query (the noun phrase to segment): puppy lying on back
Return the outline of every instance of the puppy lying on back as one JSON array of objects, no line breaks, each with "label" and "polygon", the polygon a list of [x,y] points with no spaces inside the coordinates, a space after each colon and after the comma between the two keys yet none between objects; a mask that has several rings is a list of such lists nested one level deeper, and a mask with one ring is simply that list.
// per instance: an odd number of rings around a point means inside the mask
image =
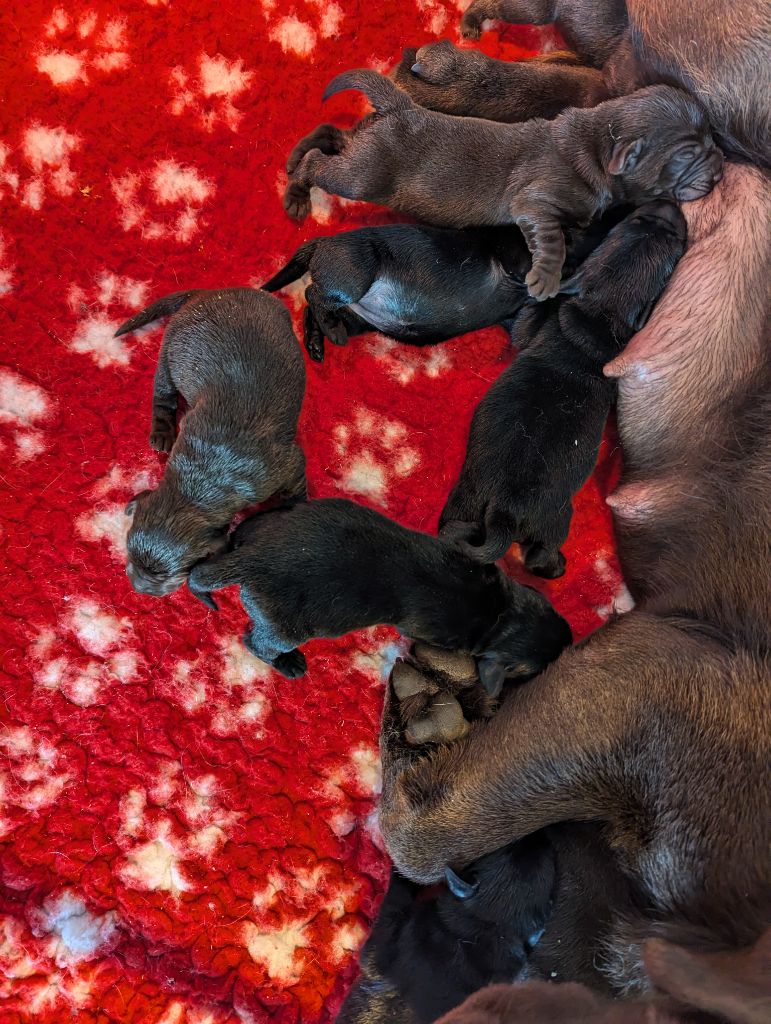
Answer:
[{"label": "puppy lying on back", "polygon": [[313,637],[333,637],[378,624],[392,624],[403,634],[443,648],[465,650],[476,656],[481,680],[490,694],[499,692],[505,676],[530,676],[556,657],[571,640],[570,628],[542,595],[509,579],[495,567],[483,565],[451,543],[402,527],[374,511],[342,499],[326,499],[256,515],[240,525],[234,535],[235,549],[195,567],[189,578],[190,591],[214,608],[211,591],[240,584],[242,604],[253,622],[244,640],[249,650],[291,679],[304,673],[307,661],[297,647]]},{"label": "puppy lying on back", "polygon": [[609,98],[610,94],[599,71],[579,64],[575,55],[569,54],[519,61],[507,61],[491,58],[479,50],[457,47],[448,40],[442,40],[414,49],[406,49],[400,62],[390,74],[394,82],[421,106],[455,116],[471,116],[507,123],[524,121],[534,117],[553,118],[568,107],[591,107]]},{"label": "puppy lying on back", "polygon": [[[171,452],[163,479],[156,490],[142,492],[131,501],[126,511],[134,517],[128,536],[128,577],[136,591],[157,596],[167,595],[183,584],[193,564],[226,547],[228,529],[235,514],[280,492],[293,497],[305,494],[304,455],[294,439],[305,388],[304,362],[287,311],[280,302],[263,292],[247,288],[184,291],[160,299],[118,328],[117,337],[173,313],[162,343],[154,382],[150,443],[156,450]],[[176,437],[176,416],[180,396],[188,406]]]},{"label": "puppy lying on back", "polygon": [[[290,178],[283,202],[289,214],[302,220],[310,208],[310,187],[316,185],[335,194],[390,206],[428,222],[453,227],[515,223],[521,228],[532,255],[532,267],[525,280],[530,294],[539,300],[557,294],[565,255],[564,223],[588,223],[598,212],[621,202],[640,203],[658,195],[688,200],[707,194],[722,174],[722,156],[713,144],[705,112],[698,102],[683,91],[667,86],[651,87],[587,110],[569,109],[552,121],[537,119],[511,126],[473,118],[457,118],[418,107],[387,78],[365,68],[338,75],[326,89],[325,98],[352,87],[364,91],[377,110],[341,139],[314,134],[296,146],[287,165]],[[333,156],[317,147],[321,145],[339,147]]]},{"label": "puppy lying on back", "polygon": [[474,412],[465,460],[461,473],[440,517],[440,533],[478,546],[472,550],[485,562],[501,558],[515,540],[525,545],[525,567],[538,575],[553,577],[563,574],[566,560],[559,550],[569,532],[573,496],[593,470],[603,429],[616,393],[615,383],[603,374],[603,367],[643,325],[685,249],[686,223],[677,206],[665,200],[644,205],[618,224],[563,289],[568,292],[546,304],[525,310],[514,324],[511,338],[523,351],[495,382]]},{"label": "puppy lying on back", "polygon": [[[299,248],[288,263],[262,287],[272,293],[310,273],[313,281],[305,291],[304,343],[312,360],[323,362],[325,336],[338,345],[345,345],[350,337],[375,330],[397,340],[417,345],[431,344],[511,319],[528,299],[524,281],[532,262],[522,231],[513,226],[457,230],[401,224],[364,228],[308,241]],[[600,241],[619,218],[613,210],[584,230],[568,231],[567,269],[577,266]]]},{"label": "puppy lying on back", "polygon": [[[361,1024],[392,1019],[403,1024],[430,1024],[482,987],[497,981],[512,981],[522,973],[529,955],[541,937],[548,920],[555,881],[553,848],[543,832],[473,862],[460,877],[448,868],[446,887],[433,899],[418,886],[392,871],[391,879],[371,935],[361,954],[362,974],[336,1018],[338,1024]],[[382,1002],[390,1010],[388,1015],[373,1010]]]}]

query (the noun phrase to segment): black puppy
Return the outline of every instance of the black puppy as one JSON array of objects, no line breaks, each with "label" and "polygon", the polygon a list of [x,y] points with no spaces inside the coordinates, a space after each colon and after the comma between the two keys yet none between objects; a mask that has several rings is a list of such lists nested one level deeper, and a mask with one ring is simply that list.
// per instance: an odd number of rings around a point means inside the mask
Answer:
[{"label": "black puppy", "polygon": [[339,74],[325,90],[325,98],[351,88],[363,90],[377,111],[335,139],[326,132],[314,132],[295,147],[286,165],[290,176],[283,200],[288,213],[302,220],[310,208],[310,188],[315,184],[334,194],[386,205],[438,226],[452,227],[515,224],[522,229],[534,260],[525,281],[530,295],[540,301],[558,293],[566,251],[563,225],[585,223],[610,206],[668,196],[683,201],[707,194],[722,174],[722,156],[713,144],[706,115],[698,101],[681,90],[660,84],[588,109],[569,109],[551,121],[536,118],[519,124],[503,124],[476,118],[455,117],[418,107],[391,80],[366,68]]},{"label": "black puppy", "polygon": [[564,53],[518,61],[506,61],[493,58],[476,49],[457,47],[448,40],[441,40],[416,49],[406,49],[400,62],[391,73],[392,80],[420,106],[456,116],[471,116],[507,123],[515,123],[535,117],[552,118],[568,107],[591,107],[608,98],[610,93],[600,72],[579,63],[575,54]]},{"label": "black puppy", "polygon": [[[373,930],[361,954],[362,975],[348,997],[337,1018],[338,1024],[360,1024],[375,1017],[379,1024],[386,1020],[407,1024],[430,1024],[482,987],[496,982],[513,981],[524,971],[529,955],[541,937],[548,920],[555,881],[555,862],[552,846],[543,831],[479,859],[465,870],[463,879],[448,868],[446,874],[447,886],[435,899],[425,898],[423,889],[393,872]],[[389,1013],[373,1012],[373,1004],[387,1006]]]},{"label": "black puppy", "polygon": [[685,248],[687,226],[677,206],[663,200],[640,207],[615,227],[564,289],[570,293],[523,312],[515,323],[511,340],[525,350],[500,376],[474,412],[464,467],[440,517],[440,533],[464,543],[484,562],[501,558],[515,540],[525,545],[525,566],[539,576],[554,577],[564,573],[565,560],[559,549],[567,537],[572,511],[572,498],[594,467],[605,422],[615,397],[615,382],[603,376],[603,367],[643,325]]},{"label": "black puppy", "polygon": [[[272,293],[310,273],[312,282],[305,291],[304,343],[312,360],[323,362],[325,336],[337,345],[345,345],[350,337],[375,330],[397,340],[416,345],[432,344],[513,318],[528,298],[524,279],[531,266],[531,256],[521,231],[513,226],[458,230],[434,228],[418,225],[388,225],[354,230],[307,241],[297,250],[288,263],[262,287]],[[568,231],[567,273],[579,265],[623,214],[613,210],[586,228]]]},{"label": "black puppy", "polygon": [[[280,492],[294,498],[305,495],[305,461],[295,438],[305,385],[304,361],[288,313],[277,299],[251,288],[183,291],[160,299],[119,327],[116,336],[138,329],[163,316],[174,315],[165,332],[154,382],[150,444],[159,451],[171,451],[163,479],[156,490],[142,492],[129,503],[126,512],[134,517],[128,536],[128,575],[135,591],[162,597],[181,586],[194,563],[226,547],[228,529],[235,514]],[[188,406],[176,436],[176,416],[180,396]]]},{"label": "black puppy", "polygon": [[401,526],[376,512],[342,499],[325,499],[256,515],[240,525],[234,535],[235,550],[195,566],[188,580],[191,591],[208,605],[216,608],[210,592],[231,585],[240,584],[242,604],[253,622],[244,640],[249,650],[291,679],[304,673],[307,661],[297,647],[313,637],[339,637],[351,631],[379,624],[392,624],[405,635],[447,649],[468,651],[477,657],[480,678],[489,693],[498,693],[506,676],[519,677],[534,675],[572,641],[569,627],[543,596],[514,582],[494,566],[484,565],[454,544]]}]

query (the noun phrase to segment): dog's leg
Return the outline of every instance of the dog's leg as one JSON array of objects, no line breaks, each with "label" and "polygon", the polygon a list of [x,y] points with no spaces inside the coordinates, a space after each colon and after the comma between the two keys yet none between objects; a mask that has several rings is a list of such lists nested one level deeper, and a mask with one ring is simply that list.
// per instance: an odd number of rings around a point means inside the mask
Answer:
[{"label": "dog's leg", "polygon": [[496,20],[514,24],[546,25],[555,20],[555,0],[474,0],[463,16],[461,22],[461,33],[465,38],[476,39],[480,37],[482,23],[486,20]]},{"label": "dog's leg", "polygon": [[314,320],[326,337],[335,345],[342,346],[347,344],[348,337],[345,325],[337,314],[343,304],[331,300],[326,292],[315,281],[305,290],[305,299],[313,314]]},{"label": "dog's leg", "polygon": [[[399,871],[424,884],[438,880],[449,863],[460,867],[508,843],[559,821],[611,819],[624,796],[624,749],[630,735],[639,735],[640,724],[656,695],[650,688],[651,673],[634,672],[623,652],[643,643],[634,633],[637,624],[620,621],[593,635],[584,645],[568,650],[541,677],[509,692],[499,712],[487,722],[473,722],[469,734],[457,742],[427,753],[408,746],[395,698],[389,691],[384,712],[381,746],[384,779],[379,818],[386,845]],[[624,670],[623,686],[617,675]]]},{"label": "dog's leg", "polygon": [[152,417],[149,441],[151,448],[161,452],[171,452],[176,435],[176,418],[178,403],[178,393],[173,383],[164,348],[162,347],[160,352],[154,380],[152,403]]},{"label": "dog's leg", "polygon": [[[303,221],[311,210],[310,191],[314,185],[331,194],[350,199],[366,199],[367,178],[365,165],[356,170],[364,170],[355,176],[351,171],[351,164],[346,155],[326,155],[317,148],[305,154],[290,178],[283,200],[284,208],[290,216],[299,221]],[[352,187],[351,181],[358,179],[362,194],[357,194],[357,189]],[[360,157],[359,164],[363,164]]]},{"label": "dog's leg", "polygon": [[285,480],[281,490],[281,494],[287,504],[293,504],[299,501],[305,501],[307,497],[306,463],[304,453],[298,444],[292,450],[287,466]]},{"label": "dog's leg", "polygon": [[314,316],[313,311],[309,305],[306,305],[303,316],[303,329],[304,345],[311,360],[320,363],[324,361],[324,356],[325,342],[324,335]]},{"label": "dog's leg", "polygon": [[293,643],[281,637],[273,624],[266,616],[257,597],[248,588],[241,586],[241,602],[251,621],[251,628],[244,636],[244,643],[248,650],[258,658],[272,665],[275,669],[288,678],[297,678],[305,673],[307,664],[303,654],[295,648]]},{"label": "dog's leg", "polygon": [[303,157],[313,149],[317,149],[326,155],[334,155],[340,153],[345,145],[346,135],[342,130],[331,124],[322,124],[298,142],[290,153],[286,163],[286,170],[289,175],[293,174]]},{"label": "dog's leg", "polygon": [[566,246],[563,231],[558,221],[550,217],[534,212],[522,212],[514,210],[514,219],[524,236],[532,256],[532,267],[525,279],[525,283],[531,296],[539,301],[552,297],[557,294],[561,281],[561,275],[566,255]]}]

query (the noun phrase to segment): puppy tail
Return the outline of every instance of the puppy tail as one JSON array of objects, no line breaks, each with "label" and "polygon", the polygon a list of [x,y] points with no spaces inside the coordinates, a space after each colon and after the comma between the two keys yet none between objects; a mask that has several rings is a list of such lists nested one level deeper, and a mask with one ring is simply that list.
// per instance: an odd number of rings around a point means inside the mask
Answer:
[{"label": "puppy tail", "polygon": [[242,582],[242,559],[237,552],[229,552],[219,556],[215,556],[194,566],[188,577],[188,587],[192,594],[208,607],[214,610],[219,610],[212,596],[212,592]]},{"label": "puppy tail", "polygon": [[287,264],[262,286],[262,289],[268,292],[275,292],[298,280],[307,272],[319,239],[312,239],[299,247]]},{"label": "puppy tail", "polygon": [[389,78],[370,69],[354,69],[336,76],[328,85],[323,95],[323,101],[340,92],[353,89],[363,91],[378,113],[385,114],[410,108],[414,105],[408,95],[397,87]]},{"label": "puppy tail", "polygon": [[489,511],[485,517],[485,539],[482,545],[474,545],[462,540],[461,545],[465,551],[475,559],[484,563],[492,563],[504,557],[513,543],[516,530],[513,524],[504,516]]},{"label": "puppy tail", "polygon": [[199,289],[191,290],[173,293],[157,300],[122,324],[116,331],[114,336],[118,337],[127,333],[132,332],[157,320],[177,312]]}]

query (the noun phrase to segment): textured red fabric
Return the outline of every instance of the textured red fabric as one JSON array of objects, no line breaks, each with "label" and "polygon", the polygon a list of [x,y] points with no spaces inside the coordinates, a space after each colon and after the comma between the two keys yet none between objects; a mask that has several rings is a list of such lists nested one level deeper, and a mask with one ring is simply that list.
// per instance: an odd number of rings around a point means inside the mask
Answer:
[{"label": "textured red fabric", "polygon": [[[260,283],[308,236],[385,220],[388,212],[317,195],[313,215],[300,229],[285,217],[280,203],[283,158],[300,135],[330,116],[351,124],[362,104],[354,94],[339,96],[322,111],[321,89],[339,69],[366,64],[384,69],[408,45],[456,33],[460,4],[430,0],[365,4],[355,0],[122,0],[9,0],[0,6],[3,102],[0,106],[0,345],[2,688],[0,735],[0,1022],[151,1022],[157,1024],[330,1020],[355,972],[355,958],[386,881],[387,866],[374,819],[378,779],[377,738],[383,681],[399,640],[388,628],[308,646],[309,674],[289,683],[246,654],[239,641],[245,618],[234,594],[223,595],[221,614],[213,615],[184,591],[160,601],[133,594],[124,573],[125,502],[163,468],[147,444],[150,386],[161,330],[113,341],[114,327],[152,298],[183,287]],[[430,532],[461,463],[473,406],[510,357],[503,331],[488,330],[422,352],[372,335],[330,352],[323,367],[310,366],[301,431],[312,496],[347,495]],[[599,468],[577,500],[565,579],[544,587],[581,637],[597,627],[623,597],[605,500],[618,468],[612,443],[605,443]],[[482,40],[489,53],[517,59],[541,45],[543,33],[510,29]],[[299,324],[299,301],[287,298]]]}]

